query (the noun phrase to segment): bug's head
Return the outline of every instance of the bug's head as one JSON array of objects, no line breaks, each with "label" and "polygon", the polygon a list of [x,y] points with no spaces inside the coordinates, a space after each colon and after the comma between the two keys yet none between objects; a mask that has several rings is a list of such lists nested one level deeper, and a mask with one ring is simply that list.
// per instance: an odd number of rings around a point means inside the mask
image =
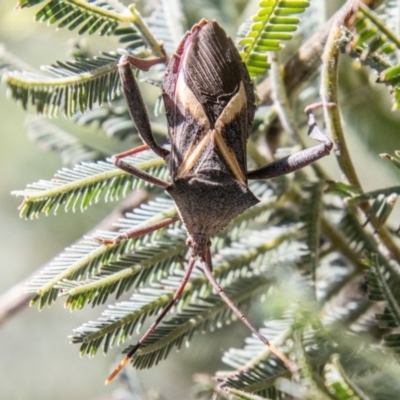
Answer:
[{"label": "bug's head", "polygon": [[210,236],[199,233],[195,234],[188,235],[186,242],[186,244],[191,250],[191,256],[194,257],[199,257],[204,259],[211,244]]}]

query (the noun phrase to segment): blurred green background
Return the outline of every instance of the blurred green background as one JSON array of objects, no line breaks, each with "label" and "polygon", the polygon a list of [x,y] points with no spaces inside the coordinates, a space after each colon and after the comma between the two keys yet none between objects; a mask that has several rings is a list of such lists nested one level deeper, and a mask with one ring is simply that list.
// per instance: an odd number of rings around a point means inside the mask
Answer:
[{"label": "blurred green background", "polygon": [[[103,382],[110,370],[120,359],[120,349],[115,349],[106,358],[99,354],[95,359],[79,358],[78,347],[70,344],[67,336],[77,327],[88,320],[97,318],[101,312],[100,308],[71,313],[63,309],[61,302],[39,313],[36,308],[26,309],[0,327],[0,398],[5,399],[96,399],[117,398],[116,384],[104,387]],[[3,84],[0,91],[0,157],[1,161],[0,196],[0,246],[2,278],[0,282],[0,295],[27,277],[88,231],[105,216],[114,205],[102,205],[88,210],[83,216],[61,213],[56,218],[52,216],[32,221],[26,221],[19,218],[17,208],[21,200],[10,195],[11,190],[22,189],[29,183],[42,179],[50,179],[61,166],[60,159],[54,154],[41,152],[35,145],[27,140],[24,126],[25,112],[13,102],[6,98],[6,90]],[[389,96],[385,87],[376,88],[372,91],[367,84],[370,77],[364,72],[354,72],[354,63],[347,61],[342,66],[343,98],[342,106],[351,152],[355,157],[356,165],[366,190],[397,183],[400,175],[388,162],[376,157],[379,152],[392,152],[395,148],[400,149],[399,130],[399,112],[390,112]],[[192,384],[192,374],[196,371],[214,371],[222,365],[219,361],[223,351],[233,346],[240,345],[247,332],[241,325],[225,328],[237,331],[237,343],[225,343],[223,329],[214,334],[212,347],[209,338],[197,337],[191,344],[190,351],[172,352],[171,357],[149,372],[135,373],[131,367],[127,369],[134,382],[139,382],[146,390],[152,387],[160,392],[168,393],[167,399],[188,398],[189,389]],[[66,59],[66,44],[74,35],[67,31],[32,22],[36,8],[19,11],[13,10],[17,0],[1,0],[0,5],[0,41],[18,57],[35,67]],[[392,218],[395,224],[400,222],[398,208]],[[333,10],[337,2],[328,2]]]}]

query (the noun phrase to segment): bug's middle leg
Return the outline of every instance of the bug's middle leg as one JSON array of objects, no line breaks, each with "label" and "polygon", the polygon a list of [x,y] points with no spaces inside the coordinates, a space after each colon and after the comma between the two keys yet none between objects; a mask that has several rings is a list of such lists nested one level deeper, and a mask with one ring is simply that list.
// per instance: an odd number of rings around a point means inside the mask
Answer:
[{"label": "bug's middle leg", "polygon": [[137,168],[123,160],[123,158],[130,156],[149,149],[149,145],[144,145],[137,147],[121,153],[111,156],[111,162],[120,169],[130,174],[146,181],[155,185],[159,186],[163,188],[167,188],[171,184],[168,182],[160,179],[148,173]]},{"label": "bug's middle leg", "polygon": [[175,217],[170,217],[154,223],[148,225],[142,226],[123,232],[113,239],[107,239],[96,237],[94,239],[103,244],[113,246],[119,244],[121,241],[135,238],[155,231],[170,225],[171,224],[180,220],[180,216],[173,216]]},{"label": "bug's middle leg", "polygon": [[261,168],[248,172],[248,179],[267,179],[287,174],[296,171],[329,154],[333,147],[333,141],[321,131],[317,125],[313,111],[317,107],[321,107],[320,102],[319,105],[307,107],[305,111],[308,117],[308,123],[309,127],[308,134],[311,138],[321,143],[318,145],[311,148],[305,149],[289,156],[273,162]]}]

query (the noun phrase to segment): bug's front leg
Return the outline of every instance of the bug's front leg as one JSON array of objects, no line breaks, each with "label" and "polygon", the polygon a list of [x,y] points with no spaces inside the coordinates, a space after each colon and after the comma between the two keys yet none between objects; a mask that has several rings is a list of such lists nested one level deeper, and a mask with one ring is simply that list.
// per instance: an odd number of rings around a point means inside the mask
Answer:
[{"label": "bug's front leg", "polygon": [[165,62],[165,57],[149,60],[142,60],[130,56],[124,55],[119,59],[118,68],[123,90],[131,117],[135,123],[141,138],[157,155],[164,159],[169,153],[169,151],[158,145],[156,142],[152,132],[150,123],[146,109],[136,80],[132,70],[132,65],[141,69],[146,70],[156,63]]},{"label": "bug's front leg", "polygon": [[[248,172],[248,179],[267,179],[287,174],[296,171],[329,154],[333,147],[333,141],[321,131],[317,125],[313,111],[316,107],[321,107],[321,103],[309,106],[305,110],[308,117],[308,124],[309,126],[308,135],[315,140],[322,143],[311,148],[302,150],[294,154],[279,160],[277,160],[261,168]],[[329,103],[328,106],[335,106],[335,104]]]},{"label": "bug's front leg", "polygon": [[112,161],[117,167],[137,177],[164,188],[168,187],[169,183],[159,179],[145,172],[138,169],[124,161],[123,158],[151,148],[159,157],[165,159],[170,152],[157,144],[151,130],[151,126],[142,96],[132,70],[132,66],[146,71],[152,66],[166,61],[166,56],[164,52],[163,57],[145,60],[137,58],[132,56],[124,55],[120,58],[118,65],[119,74],[122,82],[122,87],[131,117],[136,125],[139,134],[141,138],[146,144],[137,148],[113,156]]}]

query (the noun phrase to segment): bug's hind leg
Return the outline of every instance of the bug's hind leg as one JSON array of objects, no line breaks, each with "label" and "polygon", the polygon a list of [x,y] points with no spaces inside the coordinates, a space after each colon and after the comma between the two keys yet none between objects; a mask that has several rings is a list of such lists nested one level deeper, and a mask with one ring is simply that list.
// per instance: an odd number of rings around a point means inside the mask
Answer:
[{"label": "bug's hind leg", "polygon": [[[311,148],[305,149],[282,159],[278,160],[258,169],[248,172],[248,179],[267,179],[287,174],[296,171],[329,154],[333,147],[333,141],[321,131],[317,125],[313,111],[314,109],[322,106],[322,102],[308,107],[305,110],[308,117],[308,123],[309,127],[308,134],[311,138],[321,143]],[[329,103],[328,106],[335,106],[335,104]]]},{"label": "bug's hind leg", "polygon": [[202,260],[202,268],[204,273],[214,289],[222,299],[233,312],[251,332],[261,340],[270,350],[274,355],[280,359],[289,370],[293,373],[297,371],[297,366],[284,354],[272,343],[264,336],[258,331],[257,331],[249,321],[226,294],[214,277],[212,273],[212,266],[210,250],[208,249],[206,256]]},{"label": "bug's hind leg", "polygon": [[150,335],[152,334],[159,324],[167,314],[168,312],[179,299],[181,296],[189,279],[193,269],[195,265],[195,258],[191,256],[187,269],[183,278],[179,286],[173,296],[171,300],[148,329],[136,345],[130,347],[125,358],[119,364],[108,377],[105,383],[107,384],[111,382],[131,359],[139,349],[143,346]]}]

